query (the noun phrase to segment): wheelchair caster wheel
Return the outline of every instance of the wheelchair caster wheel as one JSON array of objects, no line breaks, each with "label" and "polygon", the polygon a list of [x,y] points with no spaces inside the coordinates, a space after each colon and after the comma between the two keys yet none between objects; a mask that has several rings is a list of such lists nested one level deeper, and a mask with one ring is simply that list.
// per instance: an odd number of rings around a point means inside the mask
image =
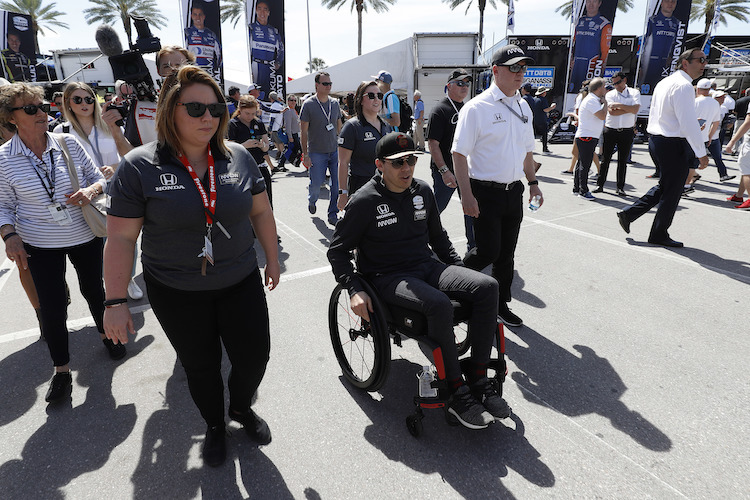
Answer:
[{"label": "wheelchair caster wheel", "polygon": [[422,435],[423,431],[422,417],[419,415],[411,415],[406,418],[406,424],[409,431],[411,435],[418,438]]}]

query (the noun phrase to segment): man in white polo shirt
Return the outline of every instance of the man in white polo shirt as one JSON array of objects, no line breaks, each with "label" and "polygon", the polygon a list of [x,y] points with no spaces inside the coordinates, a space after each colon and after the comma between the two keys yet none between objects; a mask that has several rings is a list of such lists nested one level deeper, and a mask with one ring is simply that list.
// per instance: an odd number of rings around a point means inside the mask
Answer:
[{"label": "man in white polo shirt", "polygon": [[544,202],[535,175],[535,163],[532,155],[535,141],[530,107],[517,91],[522,85],[526,66],[534,61],[515,45],[507,45],[496,51],[492,58],[493,81],[488,89],[472,99],[460,110],[452,147],[454,168],[460,191],[464,213],[474,218],[476,246],[467,253],[463,263],[468,267],[479,271],[492,263],[492,276],[498,281],[500,289],[498,315],[507,326],[520,326],[523,320],[509,310],[507,303],[511,300],[511,287],[514,271],[514,254],[523,216],[523,177],[529,181],[529,200],[539,195],[539,204]]},{"label": "man in white polo shirt", "polygon": [[627,164],[634,138],[634,130],[637,114],[640,108],[640,92],[634,88],[627,86],[627,76],[619,70],[611,79],[614,89],[606,93],[605,98],[607,102],[608,112],[605,122],[603,137],[603,157],[600,172],[597,180],[598,188],[593,192],[602,192],[606,181],[609,165],[616,147],[618,152],[618,160],[616,180],[616,195],[625,196],[624,188],[626,176]]}]

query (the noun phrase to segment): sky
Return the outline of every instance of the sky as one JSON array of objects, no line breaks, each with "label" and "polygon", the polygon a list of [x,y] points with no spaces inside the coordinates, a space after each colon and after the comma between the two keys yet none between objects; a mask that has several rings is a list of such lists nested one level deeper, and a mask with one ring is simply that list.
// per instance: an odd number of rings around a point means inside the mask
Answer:
[{"label": "sky", "polygon": [[[363,35],[362,52],[366,53],[410,37],[415,33],[456,32],[477,32],[479,27],[479,13],[474,0],[468,12],[464,6],[451,11],[448,5],[438,0],[397,0],[386,13],[376,13],[371,10],[363,14]],[[309,0],[312,56],[321,58],[330,66],[357,57],[357,11],[350,11],[351,0],[339,10],[329,10],[321,5],[320,0]],[[69,12],[61,19],[71,27],[67,30],[54,27],[58,34],[45,30],[47,35],[39,38],[40,47],[43,53],[56,49],[89,48],[97,47],[94,36],[97,25],[87,25],[81,12],[93,4],[85,0],[56,0],[56,10]],[[515,0],[516,22],[515,35],[569,35],[569,21],[553,11],[564,0]],[[304,76],[308,58],[306,0],[286,0],[285,9],[287,76],[294,78]],[[250,82],[246,31],[242,19],[234,29],[230,23],[223,23],[222,30],[226,76],[233,81]],[[163,29],[151,29],[164,45],[182,45],[180,0],[156,0],[161,12],[168,18],[169,24]],[[640,35],[643,31],[647,0],[634,0],[635,7],[627,13],[618,11],[613,24],[613,35]],[[507,7],[497,0],[498,10],[493,9],[488,2],[484,20],[484,46],[488,47],[505,37]],[[717,35],[747,35],[747,24],[732,19],[727,26],[720,25]],[[126,38],[121,22],[117,21],[114,26],[125,46]],[[696,23],[690,33],[702,31],[703,22]],[[45,6],[51,1],[43,0]]]}]

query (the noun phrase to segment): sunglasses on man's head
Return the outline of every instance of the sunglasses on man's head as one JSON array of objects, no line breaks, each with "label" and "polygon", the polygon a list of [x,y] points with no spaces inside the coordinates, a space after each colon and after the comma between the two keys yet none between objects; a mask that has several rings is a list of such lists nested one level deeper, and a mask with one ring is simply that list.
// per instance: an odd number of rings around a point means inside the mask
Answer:
[{"label": "sunglasses on man's head", "polygon": [[380,92],[375,93],[373,92],[368,92],[363,95],[367,97],[371,100],[375,100],[377,97],[377,99],[382,101],[384,96],[384,94]]},{"label": "sunglasses on man's head", "polygon": [[205,113],[207,109],[212,117],[217,118],[223,116],[227,109],[226,104],[222,103],[217,103],[207,104],[196,102],[190,102],[186,103],[178,102],[177,105],[184,106],[189,116],[196,118],[202,117]]},{"label": "sunglasses on man's head", "polygon": [[332,86],[332,82],[328,81],[330,82],[319,82],[320,85],[321,83],[321,85],[329,87]]},{"label": "sunglasses on man's head", "polygon": [[71,99],[73,103],[77,104],[77,105],[82,103],[84,101],[88,104],[92,104],[96,101],[93,97],[89,96],[83,97],[83,98],[79,96],[73,96]]},{"label": "sunglasses on man's head", "polygon": [[28,115],[35,115],[40,109],[47,114],[50,110],[50,104],[45,103],[40,105],[32,104],[26,105],[18,107],[14,107],[10,108],[10,111],[22,110]]},{"label": "sunglasses on man's head", "polygon": [[392,160],[385,160],[392,164],[396,168],[402,168],[405,162],[409,166],[414,166],[417,162],[417,158],[413,155],[409,155],[411,156],[403,157],[398,159]]}]

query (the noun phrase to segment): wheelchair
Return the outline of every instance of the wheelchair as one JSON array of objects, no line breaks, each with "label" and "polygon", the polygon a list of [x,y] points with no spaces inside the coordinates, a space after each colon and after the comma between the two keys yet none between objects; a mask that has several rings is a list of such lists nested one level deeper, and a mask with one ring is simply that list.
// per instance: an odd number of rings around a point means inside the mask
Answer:
[{"label": "wheelchair", "polygon": [[[438,375],[431,385],[437,389],[437,397],[414,397],[415,412],[406,418],[407,429],[415,437],[419,437],[423,432],[424,409],[443,409],[447,422],[451,425],[461,425],[447,410],[447,403],[450,392],[445,376],[442,351],[438,344],[427,335],[427,318],[420,312],[394,305],[385,304],[379,297],[374,288],[361,274],[356,273],[365,291],[371,297],[373,308],[369,322],[356,315],[351,308],[348,290],[340,284],[335,287],[330,297],[328,314],[330,336],[334,352],[346,380],[356,387],[373,393],[381,388],[387,379],[391,360],[391,342],[401,348],[403,339],[414,339],[430,352]],[[471,315],[470,304],[452,300],[454,329],[460,364],[465,374],[470,359],[464,355],[470,350],[467,322]],[[503,324],[498,322],[496,337],[497,357],[490,359],[488,376],[501,397],[503,384],[507,373]],[[494,370],[494,376],[489,375]]]}]

